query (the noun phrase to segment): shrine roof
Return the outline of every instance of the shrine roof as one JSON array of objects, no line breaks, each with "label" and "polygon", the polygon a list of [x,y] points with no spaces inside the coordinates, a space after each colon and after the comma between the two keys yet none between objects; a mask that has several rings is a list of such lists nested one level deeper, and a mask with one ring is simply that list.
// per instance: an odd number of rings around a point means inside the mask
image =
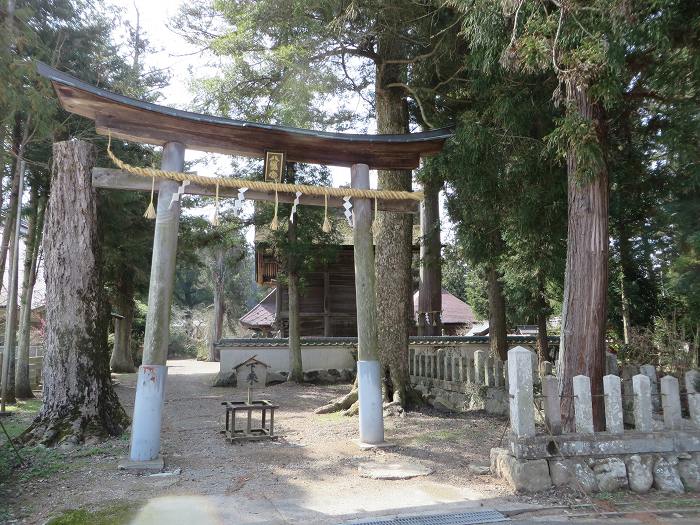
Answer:
[{"label": "shrine roof", "polygon": [[179,142],[191,149],[227,154],[263,158],[265,151],[285,152],[288,161],[306,163],[342,166],[364,163],[372,169],[413,169],[418,167],[421,157],[439,154],[446,140],[452,136],[453,130],[449,128],[417,133],[385,135],[353,134],[309,130],[277,125],[256,123],[196,113],[145,102],[99,88],[40,62],[37,66],[39,74],[50,80],[64,109],[95,121],[97,132],[105,135],[109,133],[116,138],[142,143],[162,145],[168,142]]}]

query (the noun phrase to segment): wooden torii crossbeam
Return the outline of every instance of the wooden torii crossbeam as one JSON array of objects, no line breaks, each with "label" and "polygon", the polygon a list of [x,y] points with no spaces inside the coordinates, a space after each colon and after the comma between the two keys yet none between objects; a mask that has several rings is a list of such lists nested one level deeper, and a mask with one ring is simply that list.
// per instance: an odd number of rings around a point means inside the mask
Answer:
[{"label": "wooden torii crossbeam", "polygon": [[[450,129],[399,135],[373,135],[333,133],[254,123],[188,112],[140,101],[98,88],[39,62],[37,72],[50,80],[64,109],[94,121],[98,133],[125,140],[163,146],[161,171],[183,173],[185,148],[204,151],[263,158],[266,152],[285,152],[287,161],[351,167],[351,189],[369,190],[369,169],[410,170],[418,167],[422,157],[438,154],[452,133]],[[143,357],[138,376],[131,437],[130,460],[135,468],[140,469],[148,462],[162,463],[160,456],[160,436],[169,331],[170,310],[173,293],[180,209],[178,191],[182,187],[174,180],[162,177],[157,186],[159,196],[156,217]],[[374,249],[371,228],[373,204],[369,198],[353,198],[353,233],[358,332],[358,378],[360,413],[360,441],[374,446],[384,442],[384,434],[380,369],[377,352],[377,335],[374,278]],[[104,188],[150,191],[152,180],[119,170],[96,168],[93,173],[93,185]],[[415,212],[418,203],[414,200],[381,200],[376,203],[381,210]],[[213,186],[188,184],[184,192],[202,195],[213,195]],[[274,191],[246,191],[246,199],[274,200]],[[321,205],[324,196],[301,195],[300,204]],[[280,191],[278,201],[291,202],[294,196]],[[341,206],[342,198],[328,197],[328,206]],[[220,196],[234,195],[232,191],[220,188]]]}]

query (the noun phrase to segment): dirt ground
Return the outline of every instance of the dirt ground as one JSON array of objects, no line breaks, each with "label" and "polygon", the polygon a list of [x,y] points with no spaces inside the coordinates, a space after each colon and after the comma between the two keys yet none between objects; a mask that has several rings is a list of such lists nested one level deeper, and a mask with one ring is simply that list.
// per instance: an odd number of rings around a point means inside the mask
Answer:
[{"label": "dirt ground", "polygon": [[[348,385],[324,386],[281,384],[258,391],[254,397],[268,399],[281,406],[274,419],[279,440],[241,445],[228,444],[220,433],[224,414],[221,401],[244,398],[243,390],[209,387],[219,364],[179,360],[170,361],[162,433],[162,448],[166,472],[152,477],[116,470],[118,460],[128,455],[128,435],[96,446],[52,451],[34,451],[33,468],[16,470],[0,494],[6,507],[0,511],[0,522],[41,523],[70,509],[117,509],[136,523],[154,523],[164,508],[177,510],[175,523],[337,523],[369,513],[383,513],[400,509],[460,506],[527,507],[528,503],[558,504],[577,501],[575,496],[552,492],[536,499],[514,495],[507,485],[492,476],[472,474],[468,465],[488,465],[490,448],[499,444],[507,420],[481,413],[457,415],[426,409],[385,418],[386,438],[394,447],[362,451],[352,440],[358,437],[358,417],[312,414],[314,409],[348,390]],[[391,462],[414,461],[434,471],[430,476],[398,481],[375,480],[360,477],[357,465],[369,461]],[[135,374],[115,375],[116,389],[128,413],[133,410]],[[79,523],[84,521],[63,521],[59,523]]]}]

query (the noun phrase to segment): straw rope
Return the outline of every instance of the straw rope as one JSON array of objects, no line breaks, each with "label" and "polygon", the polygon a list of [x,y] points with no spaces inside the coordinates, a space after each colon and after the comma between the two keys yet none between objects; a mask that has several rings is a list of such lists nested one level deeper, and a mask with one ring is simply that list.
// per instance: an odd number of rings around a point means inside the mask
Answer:
[{"label": "straw rope", "polygon": [[407,200],[422,201],[424,196],[422,192],[416,192],[385,190],[370,190],[351,188],[339,188],[297,184],[287,184],[221,177],[208,177],[190,173],[166,171],[154,168],[133,166],[119,159],[111,150],[111,133],[108,141],[107,154],[117,167],[135,175],[150,178],[164,178],[180,182],[187,181],[206,186],[219,186],[233,188],[247,188],[262,191],[271,191],[289,193],[301,192],[307,195],[342,197],[386,200]]}]

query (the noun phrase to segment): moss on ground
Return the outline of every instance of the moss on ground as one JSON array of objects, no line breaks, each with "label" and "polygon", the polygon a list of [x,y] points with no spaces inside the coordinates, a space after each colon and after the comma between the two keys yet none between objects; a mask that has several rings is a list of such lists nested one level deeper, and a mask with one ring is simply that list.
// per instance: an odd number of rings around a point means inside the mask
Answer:
[{"label": "moss on ground", "polygon": [[130,523],[135,516],[141,504],[140,502],[128,502],[118,501],[97,510],[89,510],[85,508],[75,509],[65,511],[58,516],[51,518],[46,525],[124,525]]},{"label": "moss on ground", "polygon": [[325,414],[316,415],[320,421],[334,422],[338,422],[346,419],[344,415],[343,415],[341,411],[336,411],[338,412],[333,412]]},{"label": "moss on ground", "polygon": [[457,441],[463,437],[463,432],[456,430],[439,430],[421,434],[412,439],[416,443],[429,443],[433,441]]}]

